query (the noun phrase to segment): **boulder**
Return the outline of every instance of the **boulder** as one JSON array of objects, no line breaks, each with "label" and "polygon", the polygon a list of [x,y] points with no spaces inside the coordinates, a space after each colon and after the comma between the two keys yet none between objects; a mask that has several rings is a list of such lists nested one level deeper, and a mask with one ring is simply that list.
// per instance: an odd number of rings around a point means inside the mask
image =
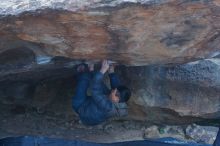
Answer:
[{"label": "boulder", "polygon": [[[219,47],[220,37],[219,33],[220,23],[219,13],[220,9],[218,1],[205,0],[191,1],[181,0],[151,1],[152,0],[134,1],[125,3],[119,0],[114,2],[96,1],[62,1],[63,6],[54,0],[44,4],[42,0],[22,2],[13,0],[10,4],[6,2],[0,5],[8,6],[1,9],[2,15],[0,22],[0,54],[10,49],[14,49],[22,47],[28,48],[34,52],[36,57],[47,56],[53,57],[56,56],[62,56],[75,59],[96,60],[107,58],[122,64],[136,66],[155,64],[175,64],[184,63],[200,59],[213,57],[219,55]],[[29,5],[29,8],[24,7],[23,5]],[[35,11],[30,10],[40,9]]]},{"label": "boulder", "polygon": [[138,119],[142,116],[142,119],[148,120],[152,122],[162,121],[165,123],[185,123],[192,122],[196,119],[193,118],[199,118],[195,121],[201,121],[205,119],[219,119],[220,115],[220,81],[219,74],[220,68],[219,59],[206,59],[208,60],[203,60],[180,65],[169,67],[171,66],[159,66],[137,67],[123,68],[120,75],[124,78],[124,84],[128,86],[132,89],[133,97],[130,102],[131,106],[131,112],[135,114],[132,115]]},{"label": "boulder", "polygon": [[[24,1],[12,0],[0,3],[0,108],[4,111],[0,117],[3,121],[12,114],[20,114],[20,121],[27,115],[31,115],[37,109],[36,117],[40,114],[51,113],[59,117],[76,117],[72,110],[71,99],[74,94],[75,80],[75,65],[86,61],[98,63],[103,59],[108,59],[114,61],[119,65],[116,69],[121,78],[122,82],[132,90],[132,96],[129,102],[129,116],[124,120],[137,120],[151,124],[190,124],[195,122],[200,124],[213,125],[219,124],[220,112],[220,31],[220,0],[94,0],[84,0],[80,1],[66,0],[52,0],[48,1],[42,0],[28,0]],[[13,125],[13,123],[5,122],[8,126]],[[10,134],[15,130],[12,128]]]}]

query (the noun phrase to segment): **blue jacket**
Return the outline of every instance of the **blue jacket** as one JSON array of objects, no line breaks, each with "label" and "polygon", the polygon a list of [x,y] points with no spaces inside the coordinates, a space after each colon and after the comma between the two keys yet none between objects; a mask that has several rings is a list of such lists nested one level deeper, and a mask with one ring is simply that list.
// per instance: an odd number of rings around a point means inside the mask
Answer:
[{"label": "blue jacket", "polygon": [[[114,104],[109,98],[110,90],[104,85],[103,80],[104,75],[100,72],[97,72],[94,76],[92,82],[92,96],[87,98],[87,100],[79,107],[78,112],[80,118],[82,122],[83,123],[87,125],[94,125],[99,124],[111,117],[118,116],[123,116],[127,115],[127,107],[126,103],[122,103]],[[111,74],[109,75],[111,84],[111,88],[115,88],[119,86],[120,84],[119,80],[116,74]]]}]

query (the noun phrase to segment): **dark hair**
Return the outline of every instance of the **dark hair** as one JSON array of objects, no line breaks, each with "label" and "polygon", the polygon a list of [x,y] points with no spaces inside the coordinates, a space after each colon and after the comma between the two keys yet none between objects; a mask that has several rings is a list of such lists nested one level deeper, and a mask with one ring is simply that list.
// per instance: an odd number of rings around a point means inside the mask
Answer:
[{"label": "dark hair", "polygon": [[117,91],[118,89],[120,99],[119,102],[126,102],[130,99],[131,93],[130,89],[125,86],[119,86],[118,88],[117,86]]}]

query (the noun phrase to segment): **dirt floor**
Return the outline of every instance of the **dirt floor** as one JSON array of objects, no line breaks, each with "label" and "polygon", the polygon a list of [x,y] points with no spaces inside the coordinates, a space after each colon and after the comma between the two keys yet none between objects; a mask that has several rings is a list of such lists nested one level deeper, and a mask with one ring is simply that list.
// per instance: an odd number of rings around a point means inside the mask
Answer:
[{"label": "dirt floor", "polygon": [[91,127],[82,125],[77,117],[74,112],[69,113],[65,113],[59,112],[59,107],[53,111],[46,111],[42,113],[36,109],[32,108],[26,108],[22,106],[18,106],[0,105],[0,138],[11,136],[32,135],[45,136],[54,138],[75,139],[81,139],[89,141],[104,142],[120,141],[135,140],[139,140],[143,139],[143,134],[144,130],[147,125],[141,122],[116,120],[117,121],[109,121],[100,125]]},{"label": "dirt floor", "polygon": [[[195,137],[187,138],[183,130],[187,126],[174,126],[174,128],[163,128],[158,130],[158,126],[149,125],[145,122],[137,121],[122,120],[118,119],[112,119],[100,125],[91,127],[92,126],[84,126],[80,121],[77,115],[72,111],[70,103],[71,103],[71,99],[63,98],[64,99],[55,101],[48,107],[43,110],[31,107],[18,105],[8,104],[0,104],[0,138],[12,136],[22,136],[26,135],[39,136],[44,136],[52,138],[75,139],[97,142],[104,142],[106,143],[123,141],[140,140],[147,138],[174,137],[184,140],[197,141],[204,143],[204,141],[199,141]],[[208,136],[212,139],[205,141],[205,143],[211,143],[214,141],[215,135],[211,138],[210,135],[206,134],[206,138]],[[67,106],[63,106],[64,103]]]}]

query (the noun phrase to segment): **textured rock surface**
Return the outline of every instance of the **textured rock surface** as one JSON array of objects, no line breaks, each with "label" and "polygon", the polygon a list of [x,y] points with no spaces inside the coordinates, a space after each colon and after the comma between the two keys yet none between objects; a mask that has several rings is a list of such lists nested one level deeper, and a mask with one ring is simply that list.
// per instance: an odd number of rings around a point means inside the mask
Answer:
[{"label": "textured rock surface", "polygon": [[[138,104],[139,110],[136,114],[141,113],[145,114],[146,120],[152,119],[150,120],[156,121],[159,119],[165,122],[178,122],[171,118],[179,119],[179,122],[187,122],[187,116],[191,116],[201,118],[211,118],[218,119],[220,116],[220,76],[219,59],[215,59],[211,60],[204,60],[190,63],[173,67],[156,66],[146,67],[137,67],[125,68],[122,74],[125,79],[125,84],[130,86],[133,91],[134,100],[133,100],[131,108],[135,107],[134,105]],[[180,120],[182,116],[186,116],[184,120]],[[130,110],[135,112],[135,108]],[[141,109],[141,104],[144,109]]]},{"label": "textured rock surface", "polygon": [[194,124],[192,125],[187,126],[186,130],[184,131],[186,131],[186,135],[192,139],[193,139],[198,142],[203,142],[213,144],[218,132],[218,128],[211,127],[207,126],[199,126]]},{"label": "textured rock surface", "polygon": [[[0,5],[0,14],[5,15],[10,15],[8,14],[16,15],[22,12],[29,11],[33,11],[39,9],[51,8],[54,9],[62,9],[70,11],[78,11],[84,9],[105,7],[115,7],[121,4],[126,3],[131,3],[136,4],[134,3],[145,4],[158,4],[165,3],[171,1],[175,1],[173,0],[11,0],[9,1],[3,0],[1,4]],[[214,1],[216,5],[218,5],[218,1]]]},{"label": "textured rock surface", "polygon": [[155,138],[155,139],[159,138],[170,137],[180,139],[182,140],[195,141],[199,143],[202,143],[213,144],[218,132],[218,128],[217,127],[203,126],[199,126],[195,124],[191,125],[185,126],[151,126],[145,129],[145,130],[144,134],[145,138]]},{"label": "textured rock surface", "polygon": [[[117,72],[121,75],[123,82],[131,88],[133,93],[129,106],[129,116],[125,120],[140,120],[150,125],[155,124],[186,124],[196,122],[209,125],[219,123],[220,113],[220,45],[220,4],[219,0],[115,0],[84,0],[80,1],[66,0],[22,0],[11,0],[0,2],[0,51],[0,106],[1,112],[0,123],[0,135],[4,135],[36,134],[50,135],[55,132],[54,137],[61,137],[76,138],[79,132],[84,139],[94,139],[95,137],[88,137],[86,132],[89,128],[75,130],[80,126],[76,116],[71,107],[71,98],[74,93],[74,66],[82,60],[97,61],[106,58],[131,67],[118,66]],[[103,134],[103,129],[112,129],[110,124],[103,128],[98,127],[99,136]],[[142,131],[132,131],[139,135],[135,138],[140,138]],[[134,125],[129,123],[120,125],[119,127]],[[70,131],[65,131],[74,125],[78,125]],[[127,134],[124,139],[133,136]],[[126,128],[120,134],[127,132]],[[205,58],[205,60],[194,61]],[[89,131],[93,133],[93,129]]]},{"label": "textured rock surface", "polygon": [[[201,0],[192,2],[183,0],[179,1],[164,1],[163,3],[155,1],[155,4],[139,4],[130,3],[119,5],[116,7],[103,6],[91,9],[90,7],[84,10],[72,11],[46,9],[35,12],[26,12],[16,16],[9,16],[3,17],[0,21],[0,32],[1,36],[0,53],[6,51],[7,49],[21,47],[25,46],[33,51],[36,56],[46,55],[47,56],[63,56],[78,59],[99,60],[104,58],[108,58],[117,61],[122,64],[133,65],[161,64],[176,63],[181,63],[191,61],[196,59],[213,57],[219,54],[219,47],[220,37],[219,33],[220,23],[219,15],[220,8],[217,1]],[[84,4],[96,3],[96,1],[84,1]],[[48,1],[45,5],[52,3],[52,1]],[[66,1],[66,5],[71,6]]]},{"label": "textured rock surface", "polygon": [[[130,110],[128,119],[147,121],[148,123],[167,124],[183,124],[206,121],[205,124],[211,124],[206,120],[217,120],[220,116],[220,89],[219,69],[220,71],[219,59],[209,59],[171,67],[167,66],[153,66],[131,67],[125,67],[121,66],[117,68],[117,71],[121,77],[124,84],[131,88],[133,94],[130,102],[129,103]],[[38,109],[50,107],[55,102],[56,104],[56,98],[61,98],[65,96],[69,99],[71,99],[74,93],[74,70],[72,67],[73,62],[70,60],[58,59],[54,60],[48,64],[40,65],[32,70],[25,70],[25,72],[18,72],[6,76],[2,76],[0,89],[1,97],[1,102],[7,104],[20,105],[24,105],[29,107],[33,107]],[[58,106],[64,106],[64,103]]]}]

